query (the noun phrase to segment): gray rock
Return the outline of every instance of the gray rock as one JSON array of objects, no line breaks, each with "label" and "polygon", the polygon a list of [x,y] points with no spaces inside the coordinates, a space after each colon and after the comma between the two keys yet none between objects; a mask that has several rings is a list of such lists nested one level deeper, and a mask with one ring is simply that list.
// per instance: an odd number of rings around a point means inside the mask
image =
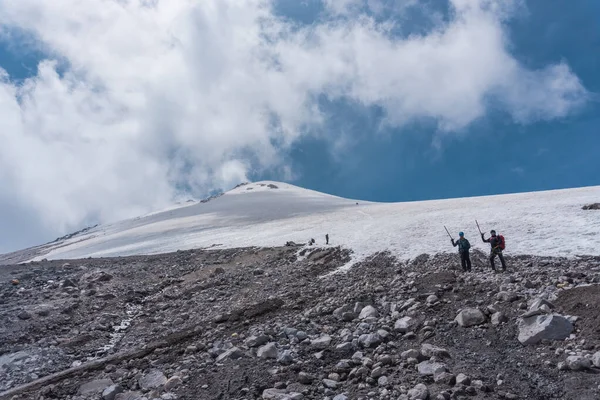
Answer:
[{"label": "gray rock", "polygon": [[401,333],[405,333],[411,331],[416,325],[416,321],[412,318],[407,316],[397,320],[394,326],[394,330]]},{"label": "gray rock", "polygon": [[485,315],[479,309],[473,308],[468,308],[463,310],[456,316],[455,320],[460,326],[465,327],[469,327],[478,325],[483,324],[486,320]]},{"label": "gray rock", "polygon": [[596,368],[600,368],[600,350],[593,355],[591,359],[593,364]]},{"label": "gray rock", "polygon": [[151,370],[146,374],[141,377],[138,381],[140,388],[146,390],[151,389],[155,389],[163,386],[167,381],[167,379],[163,372],[155,369],[156,370]]},{"label": "gray rock", "polygon": [[283,350],[277,357],[277,362],[283,365],[289,365],[293,363],[294,362],[294,358],[290,350]]},{"label": "gray rock", "polygon": [[354,307],[350,305],[345,305],[343,306],[338,308],[333,311],[333,315],[339,319],[343,319],[343,315],[346,314],[351,314],[353,318],[354,317],[354,313],[353,311]]},{"label": "gray rock", "polygon": [[410,349],[401,353],[401,358],[404,359],[412,358],[416,359],[420,357],[421,355],[421,354],[418,350],[414,349]]},{"label": "gray rock", "polygon": [[422,345],[421,350],[421,354],[425,357],[429,358],[434,356],[440,358],[450,358],[450,356],[449,352],[445,349],[438,347],[432,345],[428,343],[426,343]]},{"label": "gray rock", "polygon": [[366,348],[370,348],[375,347],[382,343],[382,338],[376,333],[371,333],[369,334],[364,334],[359,337],[358,341],[360,345]]},{"label": "gray rock", "polygon": [[348,371],[352,369],[351,360],[341,360],[336,364],[335,369],[336,371],[340,372],[344,372]]},{"label": "gray rock", "polygon": [[141,400],[146,398],[139,392],[133,392],[129,391],[131,392],[120,393],[116,395],[115,400]]},{"label": "gray rock", "polygon": [[284,329],[284,334],[290,339],[296,336],[296,335],[298,331],[297,329],[289,327],[285,328]]},{"label": "gray rock", "polygon": [[245,341],[245,343],[247,346],[252,348],[261,346],[269,342],[269,337],[265,335],[260,335],[258,336],[252,336],[248,337]]},{"label": "gray rock", "polygon": [[447,372],[443,371],[445,372],[438,372],[434,373],[434,382],[451,386],[455,384],[456,380],[456,377],[451,373]]},{"label": "gray rock", "polygon": [[592,361],[582,356],[579,356],[575,355],[573,356],[569,356],[566,360],[566,364],[568,368],[574,371],[586,370],[591,368],[592,364]]},{"label": "gray rock", "polygon": [[32,314],[25,310],[21,310],[17,315],[18,318],[22,320],[27,320],[32,318]]},{"label": "gray rock", "polygon": [[562,361],[557,364],[557,368],[561,371],[565,371],[569,370],[569,367],[566,362]]},{"label": "gray rock", "polygon": [[500,325],[500,324],[508,321],[508,317],[502,312],[497,312],[491,315],[491,323],[494,325]]},{"label": "gray rock", "polygon": [[170,391],[179,386],[183,383],[181,378],[178,376],[172,376],[172,377],[168,379],[164,386],[164,387],[166,391]]},{"label": "gray rock", "polygon": [[107,388],[112,385],[113,385],[113,381],[109,379],[101,379],[99,380],[94,380],[84,384],[79,387],[78,393],[79,395],[88,396],[94,394],[99,394],[103,392]]},{"label": "gray rock", "polygon": [[217,362],[220,362],[226,359],[238,359],[242,357],[243,353],[240,349],[236,347],[232,347],[223,353],[219,355],[216,359]]},{"label": "gray rock", "polygon": [[385,374],[385,370],[381,367],[377,367],[373,369],[371,373],[371,378],[376,379],[377,379]]},{"label": "gray rock", "polygon": [[384,329],[378,329],[376,333],[379,335],[382,340],[386,340],[390,335],[390,333]]},{"label": "gray rock", "polygon": [[336,381],[329,379],[323,379],[322,382],[325,387],[333,390],[337,389],[338,384]]},{"label": "gray rock", "polygon": [[415,387],[408,391],[408,398],[411,400],[425,400],[429,399],[429,391],[426,385],[422,384],[417,384]]},{"label": "gray rock", "polygon": [[115,400],[115,399],[118,394],[123,392],[123,388],[121,386],[117,385],[111,385],[109,386],[103,390],[102,395],[102,399],[105,400]]},{"label": "gray rock", "polygon": [[383,387],[388,385],[389,384],[389,380],[387,376],[382,376],[378,378],[378,386]]},{"label": "gray rock", "polygon": [[418,374],[426,376],[432,376],[436,373],[446,372],[447,368],[445,364],[437,362],[433,362],[428,360],[420,363],[417,366]]},{"label": "gray rock", "polygon": [[258,348],[257,352],[257,356],[264,359],[277,358],[277,354],[278,354],[277,350],[276,343],[272,342]]},{"label": "gray rock", "polygon": [[328,348],[331,343],[332,339],[329,335],[324,335],[320,337],[311,341],[311,346],[313,349],[322,350]]},{"label": "gray rock", "polygon": [[470,377],[462,373],[459,373],[456,377],[456,384],[459,385],[470,385],[471,381]]},{"label": "gray rock", "polygon": [[346,395],[342,394],[339,394],[335,396],[334,395],[333,400],[349,400],[349,399]]},{"label": "gray rock", "polygon": [[507,302],[511,302],[515,301],[519,299],[519,296],[515,293],[514,292],[502,291],[497,294],[496,297],[497,300]]},{"label": "gray rock", "polygon": [[298,400],[303,398],[303,395],[299,393],[293,392],[288,393],[285,389],[278,389],[273,388],[269,389],[265,389],[262,394],[262,400]]},{"label": "gray rock", "polygon": [[533,301],[529,307],[529,311],[535,311],[539,310],[541,311],[543,306],[545,306],[551,309],[555,308],[554,304],[553,304],[547,300],[540,298],[538,298]]},{"label": "gray rock", "polygon": [[527,318],[543,314],[543,311],[539,309],[534,309],[536,310],[530,310],[526,312],[521,315],[521,318]]},{"label": "gray rock", "polygon": [[518,339],[521,344],[536,344],[543,340],[564,340],[573,332],[573,324],[566,318],[556,314],[554,315],[541,315],[522,319],[519,323],[519,330]]},{"label": "gray rock", "polygon": [[316,378],[312,375],[308,373],[304,372],[300,372],[298,375],[298,382],[307,385],[311,384],[315,379]]},{"label": "gray rock", "polygon": [[379,314],[376,308],[370,305],[368,305],[362,309],[359,315],[359,319],[374,318],[378,318]]},{"label": "gray rock", "polygon": [[427,297],[426,302],[429,304],[433,304],[439,301],[439,298],[435,295],[431,295]]},{"label": "gray rock", "polygon": [[353,350],[354,347],[352,343],[350,342],[345,342],[347,343],[343,343],[336,346],[336,350],[341,351],[349,351]]},{"label": "gray rock", "polygon": [[64,287],[62,288],[69,287],[73,288],[77,287],[77,284],[73,281],[72,280],[67,278],[63,281],[61,286]]}]

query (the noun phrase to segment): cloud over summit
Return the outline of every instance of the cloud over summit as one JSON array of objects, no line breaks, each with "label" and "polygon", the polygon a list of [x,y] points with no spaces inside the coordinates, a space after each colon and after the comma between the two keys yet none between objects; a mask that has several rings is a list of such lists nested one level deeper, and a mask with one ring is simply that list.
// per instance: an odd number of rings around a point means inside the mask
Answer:
[{"label": "cloud over summit", "polygon": [[[492,0],[450,0],[450,19],[440,21],[429,32],[402,37],[393,35],[395,21],[373,16],[390,7],[384,0],[346,0],[338,2],[324,1],[323,15],[311,25],[302,25],[275,14],[272,0],[205,0],[201,2],[185,0],[52,0],[0,0],[0,39],[14,30],[27,32],[47,56],[40,62],[37,73],[19,84],[4,73],[0,74],[0,170],[0,216],[10,213],[9,205],[18,203],[29,215],[10,224],[28,224],[30,237],[14,238],[13,247],[56,233],[63,233],[87,223],[104,222],[133,216],[170,203],[184,187],[199,195],[215,187],[228,187],[244,179],[251,171],[274,170],[291,173],[282,159],[290,145],[305,135],[336,135],[319,130],[329,116],[318,106],[320,97],[382,108],[388,126],[400,127],[416,118],[435,118],[440,130],[450,133],[461,130],[487,113],[491,98],[519,123],[564,117],[583,104],[588,94],[565,62],[532,71],[512,57],[505,22],[519,7]],[[399,15],[408,7],[420,7],[418,2],[408,1],[395,10]]]}]

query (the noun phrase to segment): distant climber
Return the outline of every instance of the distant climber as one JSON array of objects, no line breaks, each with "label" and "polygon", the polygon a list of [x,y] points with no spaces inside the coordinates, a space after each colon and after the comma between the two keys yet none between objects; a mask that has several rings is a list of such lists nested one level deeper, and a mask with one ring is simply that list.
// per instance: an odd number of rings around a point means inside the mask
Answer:
[{"label": "distant climber", "polygon": [[315,239],[313,238],[311,238],[308,243],[309,245],[310,246],[316,243]]},{"label": "distant climber", "polygon": [[326,243],[328,246],[329,242],[329,236],[327,233],[325,236],[326,240]]},{"label": "distant climber", "polygon": [[485,234],[481,232],[481,237],[483,242],[490,243],[491,247],[491,251],[489,259],[491,264],[492,270],[496,271],[495,264],[495,258],[497,257],[501,260],[502,270],[503,273],[506,269],[506,264],[502,253],[505,247],[505,241],[503,235],[497,235],[495,229],[490,231],[491,236],[489,239],[485,239]]},{"label": "distant climber", "polygon": [[452,244],[454,247],[458,246],[458,250],[461,258],[461,262],[462,268],[464,272],[470,272],[472,266],[471,264],[469,250],[471,246],[469,241],[465,237],[463,232],[459,232],[459,239],[455,241],[452,237],[451,240]]}]

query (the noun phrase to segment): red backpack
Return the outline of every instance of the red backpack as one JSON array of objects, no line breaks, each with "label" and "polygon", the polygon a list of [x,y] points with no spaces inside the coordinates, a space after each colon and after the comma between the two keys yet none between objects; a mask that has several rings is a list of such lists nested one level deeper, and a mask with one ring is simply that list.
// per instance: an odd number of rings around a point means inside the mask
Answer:
[{"label": "red backpack", "polygon": [[498,235],[500,242],[498,246],[500,249],[504,250],[505,248],[505,239],[503,235]]}]

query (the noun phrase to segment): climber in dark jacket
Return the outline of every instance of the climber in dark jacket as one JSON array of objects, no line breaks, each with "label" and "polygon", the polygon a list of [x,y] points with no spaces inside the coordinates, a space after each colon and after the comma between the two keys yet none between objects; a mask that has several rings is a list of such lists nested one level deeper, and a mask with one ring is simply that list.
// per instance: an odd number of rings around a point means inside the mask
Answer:
[{"label": "climber in dark jacket", "polygon": [[468,272],[466,271],[471,271],[471,264],[470,257],[469,253],[470,245],[469,241],[464,237],[464,233],[460,231],[459,238],[456,242],[452,237],[451,240],[452,244],[454,247],[458,246],[458,250],[461,258],[461,263],[463,271]]},{"label": "climber in dark jacket", "polygon": [[502,241],[498,235],[497,237],[495,229],[490,231],[491,237],[486,240],[483,232],[481,235],[483,242],[490,243],[491,247],[491,251],[489,259],[491,264],[492,270],[496,271],[495,266],[495,259],[497,255],[501,262],[502,268],[502,272],[506,271],[506,266],[502,251],[501,245]]}]

